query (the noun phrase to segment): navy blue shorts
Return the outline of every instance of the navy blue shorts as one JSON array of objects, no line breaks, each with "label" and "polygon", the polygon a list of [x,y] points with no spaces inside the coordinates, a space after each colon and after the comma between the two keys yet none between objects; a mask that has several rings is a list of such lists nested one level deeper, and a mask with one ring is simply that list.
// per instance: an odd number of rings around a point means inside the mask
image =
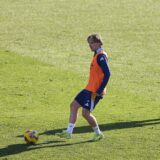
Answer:
[{"label": "navy blue shorts", "polygon": [[89,91],[85,89],[80,92],[78,94],[75,98],[76,101],[84,108],[85,108],[90,111],[94,111],[93,110],[98,102],[99,102],[100,99],[102,99],[102,96],[96,96],[95,100],[94,100],[90,97],[92,97],[92,92]]}]

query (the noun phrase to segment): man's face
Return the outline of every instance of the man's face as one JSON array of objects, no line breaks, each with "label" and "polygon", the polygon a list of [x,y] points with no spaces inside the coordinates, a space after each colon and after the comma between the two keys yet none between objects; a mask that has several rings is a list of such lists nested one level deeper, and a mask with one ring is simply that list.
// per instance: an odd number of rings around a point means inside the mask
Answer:
[{"label": "man's face", "polygon": [[90,51],[95,51],[102,46],[100,45],[102,44],[92,41],[94,40],[90,39],[88,41],[90,49],[92,50]]}]

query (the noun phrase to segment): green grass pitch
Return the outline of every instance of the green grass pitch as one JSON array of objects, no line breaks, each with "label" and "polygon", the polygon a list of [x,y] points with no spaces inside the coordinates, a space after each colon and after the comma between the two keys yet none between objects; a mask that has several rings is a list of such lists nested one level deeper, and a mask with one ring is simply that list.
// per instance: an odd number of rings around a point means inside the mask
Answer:
[{"label": "green grass pitch", "polygon": [[[160,37],[160,0],[154,0],[78,0],[1,0],[0,3],[0,160],[67,160],[86,160],[90,159],[97,160],[159,160],[160,158],[160,91],[160,49],[159,45]],[[74,134],[73,139],[69,140],[60,139],[54,135],[56,132],[66,128],[68,121],[70,103],[76,94],[86,85],[88,78],[89,67],[92,54],[86,41],[88,35],[96,32],[100,33],[104,40],[104,47],[108,53],[110,66],[112,75],[108,87],[108,93],[104,98],[97,106],[93,113],[97,117],[100,127],[104,134],[105,138],[98,142],[92,143],[88,140],[93,136],[93,132],[81,115],[81,109],[80,111]],[[37,145],[26,145],[23,139],[23,134],[27,128],[38,130],[40,137]]]}]

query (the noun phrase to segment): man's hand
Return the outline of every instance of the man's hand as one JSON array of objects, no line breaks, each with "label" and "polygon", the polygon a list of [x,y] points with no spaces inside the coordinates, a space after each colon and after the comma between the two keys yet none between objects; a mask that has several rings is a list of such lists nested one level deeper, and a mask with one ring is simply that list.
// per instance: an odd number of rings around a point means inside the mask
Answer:
[{"label": "man's hand", "polygon": [[100,97],[100,99],[104,97],[100,94],[96,93],[92,93],[92,98],[94,101],[96,97]]},{"label": "man's hand", "polygon": [[92,93],[92,98],[94,101],[97,95],[97,93]]}]

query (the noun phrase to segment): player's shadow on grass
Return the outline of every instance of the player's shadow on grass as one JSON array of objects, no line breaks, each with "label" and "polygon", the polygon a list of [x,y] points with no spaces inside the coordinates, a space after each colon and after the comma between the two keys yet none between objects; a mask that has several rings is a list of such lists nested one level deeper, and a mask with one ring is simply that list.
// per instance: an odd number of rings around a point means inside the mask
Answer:
[{"label": "player's shadow on grass", "polygon": [[[107,131],[120,129],[133,128],[138,127],[142,127],[152,125],[160,124],[160,119],[150,119],[148,120],[137,121],[123,122],[118,122],[114,123],[102,124],[99,125],[101,130],[103,131]],[[82,133],[93,132],[92,128],[89,126],[82,126],[78,127],[75,127],[74,132],[75,133]],[[41,136],[43,134],[49,135],[53,135],[58,132],[62,132],[60,131],[67,129],[65,128],[60,128],[62,129],[57,129],[46,131],[42,133],[41,132]]]},{"label": "player's shadow on grass", "polygon": [[83,141],[72,143],[66,143],[58,144],[56,143],[66,142],[64,141],[51,141],[44,143],[37,144],[35,145],[19,144],[8,145],[7,147],[3,148],[0,149],[0,157],[5,157],[11,155],[19,154],[20,153],[29,151],[34,150],[45,148],[61,147],[74,145],[84,143],[88,143],[92,141],[88,140],[87,141]]},{"label": "player's shadow on grass", "polygon": [[0,157],[4,157],[10,155],[18,154],[19,153],[28,151],[37,149],[42,148],[43,148],[44,145],[56,144],[61,142],[65,142],[63,141],[49,141],[47,142],[34,145],[22,144],[17,144],[9,145],[3,148],[0,148]]}]

